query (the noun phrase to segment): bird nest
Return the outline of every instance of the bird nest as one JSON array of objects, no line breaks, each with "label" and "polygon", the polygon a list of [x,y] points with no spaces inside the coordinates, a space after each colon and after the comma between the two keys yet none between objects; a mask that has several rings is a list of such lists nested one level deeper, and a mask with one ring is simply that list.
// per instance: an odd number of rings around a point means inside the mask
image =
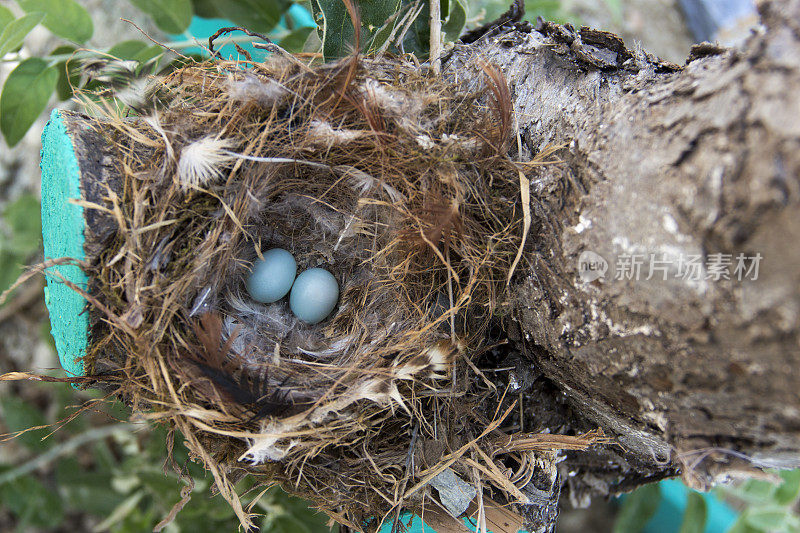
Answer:
[{"label": "bird nest", "polygon": [[[119,178],[102,205],[84,205],[112,220],[115,229],[88,266],[94,322],[85,365],[95,383],[105,381],[141,414],[179,429],[195,457],[202,460],[246,527],[251,522],[232,485],[245,474],[308,499],[336,521],[356,529],[373,530],[402,509],[420,513],[424,506],[444,504],[429,482],[444,472],[502,503],[530,503],[524,489],[534,467],[531,455],[563,448],[582,449],[602,439],[599,434],[574,437],[502,433],[498,428],[512,407],[499,409],[504,393],[475,364],[493,342],[487,328],[505,315],[507,286],[521,258],[529,222],[527,177],[550,153],[523,164],[509,159],[509,146],[518,149],[510,92],[498,68],[482,65],[482,88],[472,94],[403,60],[352,58],[314,68],[284,55],[262,64],[221,61],[189,65],[151,83],[147,92],[158,108],[137,118],[123,117],[95,97],[96,125],[108,143]],[[342,287],[337,307],[327,320],[311,326],[294,317],[285,301],[265,305],[251,300],[243,285],[254,259],[275,246],[291,251],[300,270],[324,266]]]}]

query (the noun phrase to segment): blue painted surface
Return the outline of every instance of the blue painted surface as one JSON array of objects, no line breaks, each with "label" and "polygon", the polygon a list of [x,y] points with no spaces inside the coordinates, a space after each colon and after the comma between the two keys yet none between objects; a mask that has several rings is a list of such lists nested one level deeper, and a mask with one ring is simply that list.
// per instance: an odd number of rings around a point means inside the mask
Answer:
[{"label": "blue painted surface", "polygon": [[308,27],[315,28],[316,24],[311,14],[306,8],[298,4],[293,4],[288,12],[294,23],[296,28],[303,27]]},{"label": "blue painted surface", "polygon": [[[173,35],[172,38],[177,40],[186,39],[196,39],[205,46],[207,46],[208,38],[222,27],[237,26],[229,20],[218,18],[208,18],[194,17],[187,31],[182,35]],[[317,28],[312,16],[302,5],[293,4],[276,28],[279,32],[287,29],[286,20],[287,15],[291,20],[293,28]],[[255,48],[249,43],[239,43],[242,49],[247,51],[255,61],[261,61],[266,58],[267,52]],[[220,53],[226,59],[237,59],[241,57],[233,44],[227,44],[218,49]],[[203,47],[186,48],[187,53],[208,56]],[[244,35],[239,32],[234,32],[229,35]],[[223,43],[225,38],[220,38],[218,42]],[[269,33],[268,37],[275,37]]]},{"label": "blue painted surface", "polygon": [[[85,259],[84,244],[84,208],[69,201],[81,198],[80,183],[80,170],[72,142],[59,111],[54,109],[42,135],[41,169],[42,227],[45,259],[68,257],[80,260]],[[51,331],[62,367],[72,376],[84,376],[84,365],[80,359],[85,356],[87,347],[88,315],[85,311],[86,301],[84,297],[67,286],[57,277],[48,273],[46,277],[45,300],[50,315]],[[86,290],[88,281],[86,274],[76,265],[53,266],[48,272],[57,271],[74,284]]]},{"label": "blue painted surface", "polygon": [[[678,480],[665,480],[659,484],[662,499],[659,509],[644,529],[644,533],[679,533],[688,500],[688,495],[691,490]],[[704,533],[723,533],[729,530],[736,520],[738,515],[734,510],[711,494],[701,494],[706,501],[707,507],[707,520]],[[414,516],[408,533],[435,533],[434,529],[427,525],[418,517]],[[381,528],[380,533],[391,533],[392,523],[387,523]],[[464,525],[471,531],[476,531],[476,527],[464,518]],[[400,517],[403,524],[408,524],[411,514],[406,514]],[[526,533],[522,531],[518,533]]]},{"label": "blue painted surface", "polygon": [[[691,490],[678,480],[664,480],[660,484],[662,499],[660,507],[645,528],[644,533],[679,533],[688,499],[688,495]],[[737,518],[737,513],[726,504],[709,493],[700,494],[705,499],[707,507],[707,519],[704,533],[722,533],[728,531]]]},{"label": "blue painted surface", "polygon": [[[407,526],[406,533],[436,533],[436,531],[430,526],[426,524],[417,516],[411,517],[410,513],[404,513],[400,518],[401,523]],[[468,519],[464,517],[463,522],[469,531],[476,532],[477,530],[476,525]],[[380,533],[391,533],[392,529],[392,523],[385,523],[380,529]],[[409,527],[409,520],[411,520],[411,523]],[[525,533],[523,530],[519,533]]]}]

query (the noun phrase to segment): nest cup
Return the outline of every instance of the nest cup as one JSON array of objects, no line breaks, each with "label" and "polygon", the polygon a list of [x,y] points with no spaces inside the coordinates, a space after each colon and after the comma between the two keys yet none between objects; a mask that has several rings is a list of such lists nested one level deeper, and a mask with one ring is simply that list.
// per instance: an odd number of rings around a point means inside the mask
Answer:
[{"label": "nest cup", "polygon": [[[512,121],[509,91],[499,71],[486,65],[483,88],[468,93],[399,59],[368,60],[355,58],[313,68],[294,60],[273,59],[262,65],[222,61],[189,65],[152,82],[151,93],[159,95],[159,105],[137,118],[116,115],[97,95],[86,101],[94,117],[78,116],[102,140],[115,177],[106,182],[102,198],[83,206],[102,215],[104,228],[86,257],[92,324],[85,365],[95,384],[110,388],[150,418],[172,424],[183,433],[194,456],[203,461],[245,525],[252,524],[232,485],[245,473],[311,500],[336,521],[358,529],[374,529],[403,508],[418,512],[434,495],[425,480],[447,468],[470,481],[476,471],[460,457],[469,444],[496,455],[502,391],[494,390],[472,361],[493,341],[485,335],[491,321],[501,321],[506,284],[521,252],[523,228],[520,178],[533,167],[516,164],[507,157]],[[299,272],[320,266],[332,273],[340,285],[339,305],[319,324],[307,324],[293,316],[286,299],[266,305],[250,299],[243,283],[258,253],[280,247],[294,254]],[[487,476],[484,486],[501,502],[523,502],[518,488],[505,479]],[[574,445],[582,448],[598,440],[596,434]],[[536,450],[559,448],[537,439]],[[531,468],[516,455],[513,468]]]}]

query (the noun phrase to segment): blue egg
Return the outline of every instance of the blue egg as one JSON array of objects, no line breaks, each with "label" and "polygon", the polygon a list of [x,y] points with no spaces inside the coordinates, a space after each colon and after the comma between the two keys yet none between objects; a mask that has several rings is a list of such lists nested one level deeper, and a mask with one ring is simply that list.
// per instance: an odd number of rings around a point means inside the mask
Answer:
[{"label": "blue egg", "polygon": [[271,303],[280,299],[289,292],[295,279],[297,268],[296,262],[291,253],[283,249],[275,248],[263,253],[263,259],[256,260],[246,281],[246,288],[251,297],[255,300],[262,303]]},{"label": "blue egg", "polygon": [[333,310],[338,300],[339,294],[339,289],[337,281],[331,273],[321,268],[312,268],[301,273],[296,279],[292,288],[289,301],[292,312],[300,319],[309,324],[315,324],[325,319]]}]

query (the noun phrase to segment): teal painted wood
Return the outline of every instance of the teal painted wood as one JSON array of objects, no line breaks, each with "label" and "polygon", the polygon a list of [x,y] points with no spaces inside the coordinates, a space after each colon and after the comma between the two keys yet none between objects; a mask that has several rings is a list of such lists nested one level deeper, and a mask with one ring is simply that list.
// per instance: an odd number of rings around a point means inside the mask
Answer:
[{"label": "teal painted wood", "polygon": [[[72,141],[59,111],[54,109],[42,135],[41,169],[42,227],[45,259],[69,257],[81,260],[85,259],[84,244],[84,208],[69,201],[81,198],[80,181],[80,169]],[[85,298],[67,286],[50,272],[57,271],[70,281],[85,290],[89,279],[79,267],[72,265],[62,265],[50,268],[46,276],[45,301],[50,314],[51,330],[62,367],[71,376],[84,376],[84,366],[82,360],[87,350],[89,322]]]},{"label": "teal painted wood", "polygon": [[[409,513],[405,513],[400,516],[400,522],[406,527],[405,531],[408,533],[437,533],[434,528],[424,523],[424,521],[418,516],[414,515],[412,521],[412,515]],[[462,520],[464,525],[469,531],[476,532],[477,530],[476,524],[467,517]],[[391,521],[383,524],[378,533],[391,533],[393,524]],[[525,530],[521,530],[517,533],[527,533]],[[486,533],[492,533],[490,530]]]},{"label": "teal painted wood", "polygon": [[[686,509],[690,489],[685,486],[680,480],[671,479],[659,482],[662,498],[657,512],[648,523],[644,529],[644,533],[679,533]],[[702,494],[707,504],[707,520],[703,533],[720,533],[729,530],[738,517],[738,513],[712,494]],[[418,516],[414,516],[412,521],[410,514],[406,513],[399,518],[403,524],[408,526],[407,533],[437,533],[432,527],[424,523]],[[379,533],[391,533],[393,523],[389,522],[382,526]],[[466,517],[463,524],[471,531],[476,531],[476,526]],[[518,533],[525,533],[524,529]]]}]

